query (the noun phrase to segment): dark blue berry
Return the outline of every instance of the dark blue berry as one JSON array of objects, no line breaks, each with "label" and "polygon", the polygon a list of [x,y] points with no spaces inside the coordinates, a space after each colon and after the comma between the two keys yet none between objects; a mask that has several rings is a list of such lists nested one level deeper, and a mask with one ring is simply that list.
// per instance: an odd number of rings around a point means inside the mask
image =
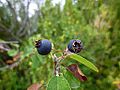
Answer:
[{"label": "dark blue berry", "polygon": [[40,40],[36,41],[35,47],[37,48],[38,53],[42,55],[46,55],[50,53],[52,46],[50,41],[45,39],[46,40]]},{"label": "dark blue berry", "polygon": [[83,48],[83,46],[80,40],[70,40],[70,41],[68,45],[68,50],[73,53],[79,53]]}]

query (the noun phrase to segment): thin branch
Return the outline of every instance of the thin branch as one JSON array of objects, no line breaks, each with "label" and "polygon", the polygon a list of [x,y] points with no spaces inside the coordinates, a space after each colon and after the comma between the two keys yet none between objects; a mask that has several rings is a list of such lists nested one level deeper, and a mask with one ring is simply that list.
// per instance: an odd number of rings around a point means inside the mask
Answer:
[{"label": "thin branch", "polygon": [[25,15],[26,15],[23,21],[19,30],[18,29],[17,35],[22,36],[25,34],[23,33],[27,31],[25,31],[25,27],[26,27],[29,20],[28,14],[29,12],[28,13],[30,2],[31,4],[31,0],[29,0],[27,6]]},{"label": "thin branch", "polygon": [[[0,46],[0,52],[1,50],[4,51],[9,51],[11,49],[7,48],[6,48],[1,45]],[[1,43],[0,42],[0,44],[1,44]]]},{"label": "thin branch", "polygon": [[16,25],[18,21],[17,20],[17,15],[15,10],[12,6],[11,2],[8,0],[5,1],[7,2],[10,9],[13,15],[13,20],[14,24],[13,22],[11,26],[9,29],[10,32],[13,30]]},{"label": "thin branch", "polygon": [[60,61],[54,53],[54,57],[53,55],[52,57],[54,61],[54,74],[55,76],[59,76],[60,74]]},{"label": "thin branch", "polygon": [[120,55],[117,56],[112,58],[111,60],[116,60],[120,59]]},{"label": "thin branch", "polygon": [[56,54],[52,55],[51,53],[52,58],[54,62],[54,75],[56,76],[60,76],[60,67],[61,63],[60,65],[61,60],[65,60],[63,59],[70,55],[74,53],[71,53],[67,48],[63,51],[63,55],[62,55],[58,57],[57,58]]},{"label": "thin branch", "polygon": [[[9,35],[9,37],[11,37],[17,39],[18,41],[21,42],[21,39],[20,38],[18,38],[18,36],[15,35],[12,31],[16,25],[17,22],[17,15],[16,15],[16,12],[15,9],[12,6],[11,2],[10,1],[6,0],[7,3],[8,3],[8,6],[10,9],[12,13],[14,19],[13,19],[13,22],[10,28],[8,29],[4,25],[0,24],[0,27],[2,27],[2,29],[0,29],[0,31],[2,31],[3,34],[5,34],[5,35]],[[7,36],[6,38],[8,38]],[[3,30],[2,30],[3,29]]]},{"label": "thin branch", "polygon": [[[10,65],[6,65],[2,67],[0,67],[0,71],[4,71],[8,69],[12,69],[17,66],[21,63],[23,59],[20,58],[20,56],[22,53],[23,52],[19,52],[16,56],[13,57],[13,60],[17,61],[15,62]],[[16,58],[17,60],[18,61],[15,60]]]},{"label": "thin branch", "polygon": [[[8,69],[13,69],[13,68],[18,66],[21,62],[27,58],[26,56],[24,59],[19,58],[17,61],[10,65],[6,65],[2,67],[0,67],[0,71],[4,71]],[[32,52],[32,53],[28,55],[30,56],[34,55],[34,52]],[[22,52],[19,53],[22,54]]]},{"label": "thin branch", "polygon": [[12,69],[17,66],[22,62],[22,59],[19,59],[18,61],[10,65],[6,65],[6,66],[0,68],[0,71],[3,71],[8,69]]},{"label": "thin branch", "polygon": [[[0,35],[4,35],[4,38],[8,38],[11,37],[9,38],[14,38],[20,42],[22,42],[22,40],[16,36],[14,35],[16,34],[14,34],[7,29],[4,25],[0,24]],[[9,35],[10,36],[8,36],[8,35]]]},{"label": "thin branch", "polygon": [[10,44],[13,43],[11,44],[16,43],[20,43],[17,41],[0,41],[0,44]]}]

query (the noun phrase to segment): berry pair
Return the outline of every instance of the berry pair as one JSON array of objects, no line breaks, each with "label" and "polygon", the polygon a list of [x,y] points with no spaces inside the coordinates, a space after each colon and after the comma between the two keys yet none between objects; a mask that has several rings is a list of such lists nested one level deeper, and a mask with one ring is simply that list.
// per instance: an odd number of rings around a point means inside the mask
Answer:
[{"label": "berry pair", "polygon": [[[52,48],[52,45],[50,41],[45,39],[46,40],[40,40],[36,41],[35,47],[37,48],[38,53],[42,55],[46,55],[50,53]],[[69,44],[68,45],[68,50],[73,53],[79,53],[83,48],[82,44],[80,40],[70,40]]]}]

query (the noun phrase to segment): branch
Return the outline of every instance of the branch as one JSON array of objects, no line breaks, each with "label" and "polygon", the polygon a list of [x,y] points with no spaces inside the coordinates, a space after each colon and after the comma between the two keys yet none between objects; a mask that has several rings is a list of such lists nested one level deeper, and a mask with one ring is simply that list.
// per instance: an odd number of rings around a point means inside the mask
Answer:
[{"label": "branch", "polygon": [[54,75],[56,76],[60,76],[60,61],[67,57],[68,56],[74,53],[71,53],[67,48],[63,51],[63,55],[59,57],[58,57],[54,54],[55,55],[51,55],[54,62]]},{"label": "branch", "polygon": [[0,24],[0,38],[4,37],[4,38],[8,39],[9,38],[10,40],[11,37],[15,37],[13,33],[12,35],[12,32],[9,31],[6,27],[6,26],[1,23]]},{"label": "branch", "polygon": [[[3,38],[9,39],[7,38],[11,39],[9,38],[14,38],[18,40],[20,43],[21,41],[20,37],[19,39],[18,36],[15,35],[12,31],[17,24],[15,23],[19,23],[17,21],[17,17],[15,9],[13,8],[11,2],[8,0],[5,1],[8,3],[8,7],[9,7],[12,13],[13,17],[13,22],[10,28],[9,29],[4,26],[5,25],[0,24],[0,31],[2,31],[0,34],[0,35],[4,35],[3,36],[5,35],[6,36]],[[9,36],[8,37],[8,35],[9,35]],[[1,37],[2,37],[2,36],[1,36]]]},{"label": "branch", "polygon": [[29,7],[31,0],[29,0],[27,6],[25,15],[26,15],[21,25],[19,31],[18,29],[17,35],[22,36],[24,35],[26,31],[25,32],[25,27],[26,27],[29,20],[28,15],[29,11],[28,13]]},{"label": "branch", "polygon": [[9,51],[10,49],[3,46],[3,43],[0,43],[0,52],[3,51]]},{"label": "branch", "polygon": [[[19,58],[17,61],[15,60],[17,62],[12,63],[14,64],[3,66],[4,67],[0,67],[0,71],[3,71],[9,69],[13,69],[13,68],[18,66],[21,62],[27,58],[26,56],[24,59]],[[33,51],[31,54],[28,55],[30,56],[34,55],[34,53]],[[23,52],[18,53],[21,55],[22,53]],[[17,56],[16,56],[15,59],[19,57]]]},{"label": "branch", "polygon": [[6,65],[6,66],[0,68],[0,71],[3,71],[8,69],[12,69],[17,66],[19,65],[22,60],[23,59],[19,59],[18,61],[10,65]]},{"label": "branch", "polygon": [[0,44],[8,44],[19,43],[18,41],[0,41]]},{"label": "branch", "polygon": [[112,58],[111,60],[116,60],[120,59],[120,55],[117,56]]},{"label": "branch", "polygon": [[[0,71],[3,71],[8,69],[12,69],[17,66],[21,63],[23,59],[20,58],[20,56],[22,53],[23,52],[19,52],[18,54],[13,57],[13,61],[15,61],[17,62],[15,62],[10,65],[6,65],[0,68]],[[18,61],[16,61],[16,60],[17,60]]]},{"label": "branch", "polygon": [[7,0],[5,1],[7,2],[10,9],[13,15],[13,20],[14,24],[13,22],[9,30],[11,32],[14,28],[18,22],[17,19],[17,15],[15,10],[12,6],[11,2]]},{"label": "branch", "polygon": [[54,61],[54,75],[56,76],[60,76],[60,58],[59,60],[55,54],[54,53],[54,57],[53,55],[52,57]]}]

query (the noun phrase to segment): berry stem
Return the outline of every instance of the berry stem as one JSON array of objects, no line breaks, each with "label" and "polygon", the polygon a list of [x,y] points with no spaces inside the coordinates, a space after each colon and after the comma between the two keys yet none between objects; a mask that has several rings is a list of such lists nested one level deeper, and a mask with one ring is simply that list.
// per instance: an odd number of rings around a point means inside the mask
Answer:
[{"label": "berry stem", "polygon": [[60,76],[60,62],[61,58],[60,60],[54,53],[54,56],[52,56],[54,61],[54,75],[56,76]]},{"label": "berry stem", "polygon": [[54,62],[54,75],[56,76],[60,76],[60,65],[61,67],[60,61],[63,60],[65,60],[63,59],[72,54],[67,48],[63,51],[63,55],[62,55],[59,57],[55,56],[57,55],[55,54],[52,55],[51,53],[52,58]]}]

